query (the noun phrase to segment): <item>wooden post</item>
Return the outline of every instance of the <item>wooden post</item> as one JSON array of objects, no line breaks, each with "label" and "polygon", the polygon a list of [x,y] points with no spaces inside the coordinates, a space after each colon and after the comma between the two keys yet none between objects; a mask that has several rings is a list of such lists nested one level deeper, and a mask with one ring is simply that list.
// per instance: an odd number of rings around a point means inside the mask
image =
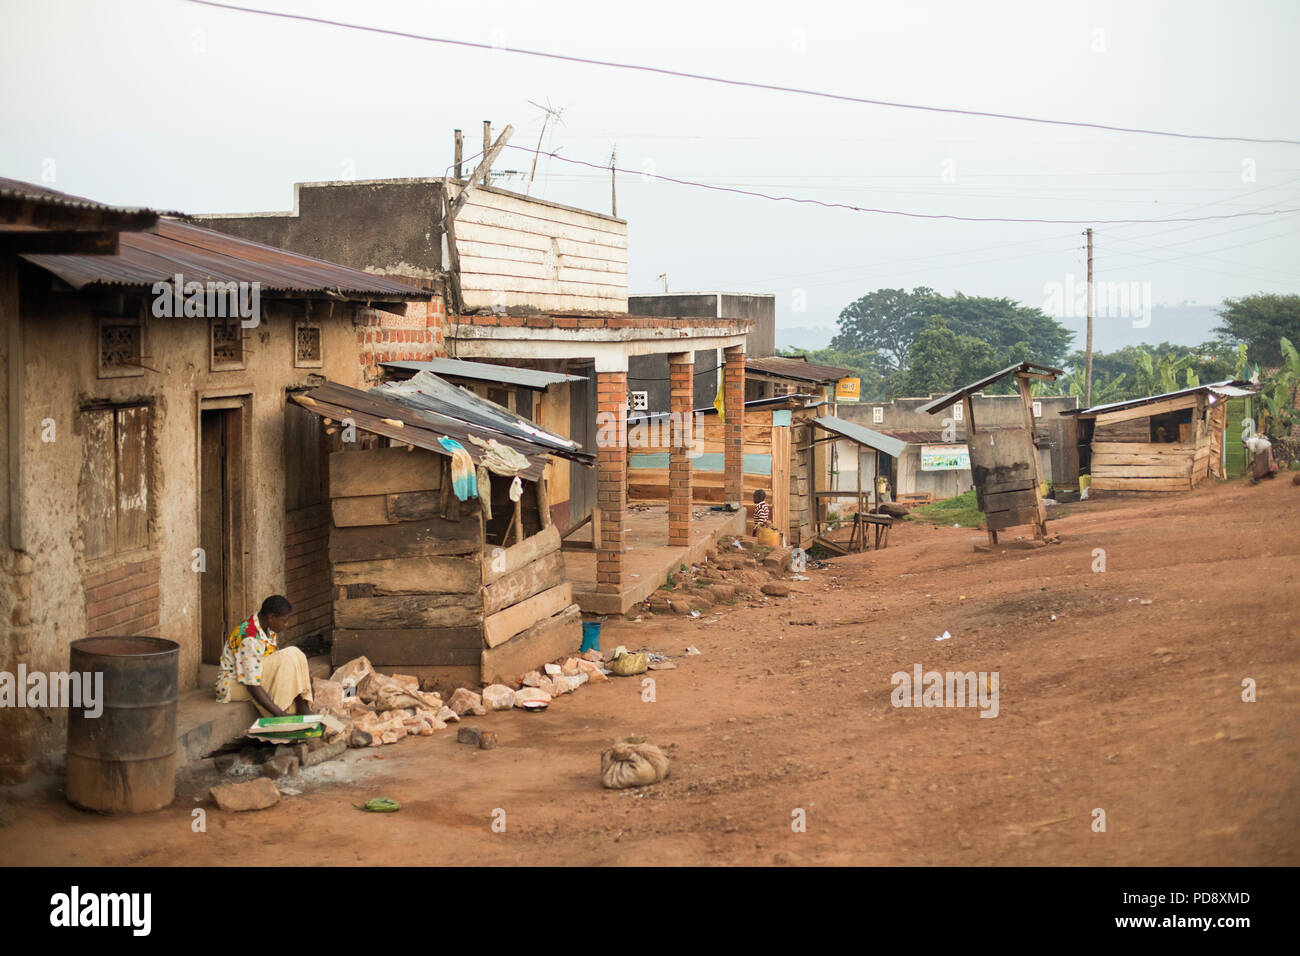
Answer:
[{"label": "wooden post", "polygon": [[463,178],[463,135],[460,129],[454,130],[454,178],[458,181]]},{"label": "wooden post", "polygon": [[520,498],[514,502],[514,515],[513,519],[516,533],[516,543],[521,543],[524,539],[524,531],[522,511],[522,494]]},{"label": "wooden post", "polygon": [[[491,121],[486,119],[483,123],[483,154],[484,160],[488,160],[489,154],[491,150]],[[490,175],[490,161],[480,163],[481,175],[481,185],[485,186],[489,185]]]},{"label": "wooden post", "polygon": [[549,464],[535,485],[541,531],[551,527],[552,521],[549,503],[549,493],[547,485],[547,473],[552,469]]}]

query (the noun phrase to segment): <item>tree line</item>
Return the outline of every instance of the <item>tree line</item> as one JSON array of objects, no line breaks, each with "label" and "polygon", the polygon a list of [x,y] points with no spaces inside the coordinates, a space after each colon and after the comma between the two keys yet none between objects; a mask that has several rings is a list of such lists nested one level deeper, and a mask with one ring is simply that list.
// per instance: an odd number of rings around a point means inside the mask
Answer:
[{"label": "tree line", "polygon": [[[1067,373],[1055,383],[1041,383],[1041,394],[1075,394],[1083,401],[1085,353],[1073,345],[1074,333],[1049,315],[1011,299],[940,294],[924,286],[912,289],[876,289],[846,306],[838,317],[838,332],[828,349],[806,352],[786,350],[784,354],[806,354],[811,361],[849,368],[861,379],[862,401],[876,401],[946,392],[1025,360],[1062,369]],[[1093,352],[1093,405],[1173,391],[1201,383],[1257,375],[1264,382],[1279,373],[1287,378],[1300,337],[1300,295],[1259,294],[1224,301],[1214,339],[1193,348],[1167,343],[1127,347],[1109,352]],[[1014,382],[1003,382],[989,389],[990,393],[1011,391]]]}]

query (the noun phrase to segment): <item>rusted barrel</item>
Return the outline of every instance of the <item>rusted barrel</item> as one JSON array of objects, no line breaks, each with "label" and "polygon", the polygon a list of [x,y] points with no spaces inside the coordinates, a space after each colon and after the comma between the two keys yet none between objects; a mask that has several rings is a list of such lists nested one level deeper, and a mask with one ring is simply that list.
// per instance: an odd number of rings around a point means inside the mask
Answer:
[{"label": "rusted barrel", "polygon": [[147,637],[117,636],[80,639],[71,644],[70,671],[102,675],[102,712],[96,717],[87,717],[83,706],[69,710],[67,746],[67,796],[70,802],[82,808],[111,813],[137,813],[159,809],[173,802],[175,791],[179,645],[172,641]]}]

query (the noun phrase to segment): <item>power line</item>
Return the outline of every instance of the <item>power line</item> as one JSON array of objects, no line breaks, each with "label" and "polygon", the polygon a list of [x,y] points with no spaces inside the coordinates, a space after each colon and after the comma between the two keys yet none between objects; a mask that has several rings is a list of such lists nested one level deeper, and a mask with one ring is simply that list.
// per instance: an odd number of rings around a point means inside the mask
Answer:
[{"label": "power line", "polygon": [[740,80],[658,67],[605,60],[433,36],[277,11],[272,11],[204,0],[183,0],[190,3],[231,11],[247,13],[453,46],[523,55],[580,64],[648,73],[684,79],[889,108],[1060,126],[1186,139],[1289,145],[1300,145],[1300,140],[1189,133],[1077,121],[1061,120],[1005,113],[897,102],[751,81]]},{"label": "power line", "polygon": [[[769,194],[743,188],[716,185],[654,174],[643,171],[617,168],[618,172],[651,178],[659,181],[774,201],[817,206],[825,208],[929,220],[1066,225],[1110,225],[1196,222],[1283,214],[1300,211],[1300,209],[1284,209],[1224,214],[1198,217],[1164,217],[1153,219],[1065,219],[963,216],[952,214],[931,214],[831,202],[815,199]],[[558,150],[547,154],[563,162],[606,171],[614,167],[569,158],[559,155]],[[507,144],[506,148],[520,150],[525,148]],[[188,2],[206,2],[206,0],[188,0]]]}]

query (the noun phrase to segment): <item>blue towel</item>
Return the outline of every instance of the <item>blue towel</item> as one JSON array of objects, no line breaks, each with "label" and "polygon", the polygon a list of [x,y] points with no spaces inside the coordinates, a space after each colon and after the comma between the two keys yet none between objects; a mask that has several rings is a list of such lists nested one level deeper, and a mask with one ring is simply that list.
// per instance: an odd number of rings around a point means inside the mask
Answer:
[{"label": "blue towel", "polygon": [[452,466],[453,489],[459,501],[465,501],[478,496],[477,481],[474,464],[469,454],[459,442],[446,436],[438,439],[440,445],[451,454]]}]

